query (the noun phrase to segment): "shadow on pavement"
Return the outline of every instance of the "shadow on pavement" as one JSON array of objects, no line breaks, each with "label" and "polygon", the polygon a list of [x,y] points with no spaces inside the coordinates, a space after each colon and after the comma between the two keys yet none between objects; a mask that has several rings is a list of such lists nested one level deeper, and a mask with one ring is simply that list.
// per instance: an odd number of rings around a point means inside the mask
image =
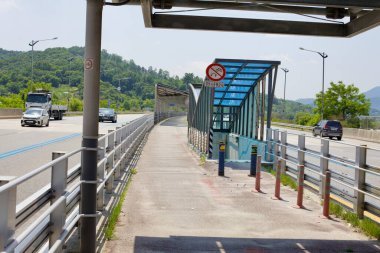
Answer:
[{"label": "shadow on pavement", "polygon": [[150,252],[192,252],[203,253],[207,252],[240,253],[328,253],[342,253],[346,252],[369,253],[380,252],[380,248],[377,241],[362,241],[340,240],[284,239],[248,238],[205,237],[187,236],[154,237],[136,236],[135,239],[134,253]]}]

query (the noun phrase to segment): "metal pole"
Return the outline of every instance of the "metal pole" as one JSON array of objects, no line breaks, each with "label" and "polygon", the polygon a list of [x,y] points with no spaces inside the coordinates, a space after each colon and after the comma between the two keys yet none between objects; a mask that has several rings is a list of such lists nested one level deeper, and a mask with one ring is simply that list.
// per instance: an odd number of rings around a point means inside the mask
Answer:
[{"label": "metal pole", "polygon": [[[74,58],[70,58],[69,61],[69,72],[71,72],[71,62],[72,62]],[[69,87],[71,87],[71,73],[69,73]]]},{"label": "metal pole", "polygon": [[285,74],[284,87],[284,91],[283,106],[283,112],[285,115],[285,102],[286,88],[287,74],[289,71],[289,70],[285,68],[281,68],[284,72]]},{"label": "metal pole", "polygon": [[249,176],[256,176],[257,157],[257,145],[252,145],[251,148],[251,157],[250,172]]},{"label": "metal pole", "polygon": [[298,167],[298,179],[297,177],[298,184],[297,193],[298,191],[297,198],[297,207],[300,208],[304,208],[303,206],[303,202],[304,184],[304,165],[300,165],[300,164],[296,167]]},{"label": "metal pole", "polygon": [[257,168],[255,182],[255,191],[261,193],[260,187],[261,167],[261,158],[263,158],[259,155],[258,157],[257,155],[257,159],[256,163],[257,161],[256,168]]},{"label": "metal pole", "polygon": [[219,145],[219,157],[218,172],[218,176],[224,176],[224,170],[225,154],[225,146],[224,142],[220,142]]},{"label": "metal pole", "polygon": [[329,219],[329,212],[330,194],[330,190],[331,176],[331,172],[329,171],[327,171],[325,175],[324,181],[325,181],[324,199],[323,200],[323,215],[324,217]]},{"label": "metal pole", "polygon": [[274,197],[271,199],[280,200],[281,200],[280,194],[281,178],[281,164],[283,161],[279,158],[276,164],[276,173],[275,186],[275,190]]},{"label": "metal pole", "polygon": [[34,75],[33,59],[34,49],[34,45],[41,41],[55,40],[59,38],[57,37],[49,39],[35,40],[37,41],[32,40],[29,44],[30,47],[31,45],[32,49],[32,76],[31,80],[32,78],[32,83],[34,82],[33,73]]},{"label": "metal pole", "polygon": [[81,195],[80,212],[85,215],[81,220],[80,231],[80,252],[96,253],[96,217],[86,217],[86,214],[92,215],[96,215],[97,191],[97,184],[95,183],[97,179],[97,159],[98,137],[98,122],[99,100],[100,76],[101,29],[102,25],[102,18],[103,0],[87,0],[86,21],[85,61],[84,66],[84,93],[83,128],[82,146],[88,149],[82,152],[82,164],[81,179],[83,182],[81,186]]},{"label": "metal pole", "polygon": [[285,77],[284,90],[284,94],[283,109],[283,113],[285,113],[285,102],[286,88],[286,79],[287,73],[285,70]]},{"label": "metal pole", "polygon": [[323,66],[322,81],[322,99],[321,114],[321,120],[325,119],[324,118],[324,76],[325,62],[325,58],[326,58],[324,53],[321,55],[323,59]]},{"label": "metal pole", "polygon": [[33,71],[34,71],[33,67],[34,61],[34,44],[35,44],[33,40],[32,41],[32,67],[31,65],[32,69],[31,73],[32,79],[31,77],[32,81],[32,84],[34,82],[33,75]]}]

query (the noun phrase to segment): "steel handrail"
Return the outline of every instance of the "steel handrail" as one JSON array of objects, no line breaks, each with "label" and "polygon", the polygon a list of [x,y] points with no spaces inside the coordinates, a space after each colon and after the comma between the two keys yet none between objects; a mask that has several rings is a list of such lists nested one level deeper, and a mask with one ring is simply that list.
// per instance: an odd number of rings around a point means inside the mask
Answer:
[{"label": "steel handrail", "polygon": [[[4,252],[12,252],[17,247],[21,247],[20,250],[23,250],[29,247],[32,242],[39,236],[37,235],[31,236],[32,232],[37,228],[46,230],[46,226],[50,226],[48,222],[48,217],[64,200],[66,205],[78,196],[78,189],[82,183],[89,183],[82,181],[78,181],[73,183],[70,188],[66,188],[65,194],[61,196],[40,215],[19,235],[8,244]],[[123,131],[121,136],[115,136],[123,140],[109,153],[114,154],[115,151],[120,152],[127,141],[130,141],[130,137],[134,139],[127,149],[123,150],[123,156],[121,154],[113,168],[108,175],[111,175],[127,154],[131,151],[141,138],[148,130],[149,123],[153,124],[153,119],[152,115],[147,115],[133,121],[133,124],[129,124],[115,131],[102,136],[102,138],[108,138],[108,136],[113,135],[119,131]],[[30,179],[53,166],[86,149],[82,147],[76,150],[66,154],[12,181],[11,181],[0,188],[0,193],[3,193]],[[64,240],[75,224],[83,215],[80,214],[75,216],[73,221],[68,225],[66,221],[60,236],[58,240]],[[80,167],[77,163],[74,169],[69,170],[71,174],[66,176],[74,175]],[[107,161],[109,154],[98,163],[98,166]],[[126,136],[124,131],[130,130],[132,127],[133,131]],[[21,202],[23,205],[23,210],[28,208],[28,203],[24,204]],[[98,182],[104,187],[105,180],[102,180]],[[60,242],[55,241],[54,245],[61,246]],[[35,213],[33,211],[27,215],[29,216]],[[139,125],[142,121],[144,124]],[[74,206],[78,204],[75,202]]]},{"label": "steel handrail", "polygon": [[24,182],[37,175],[50,168],[56,164],[80,152],[86,149],[87,148],[82,147],[78,149],[62,156],[56,159],[51,161],[46,164],[41,166],[34,170],[22,176],[15,179],[0,187],[0,193],[9,190],[14,187]]}]

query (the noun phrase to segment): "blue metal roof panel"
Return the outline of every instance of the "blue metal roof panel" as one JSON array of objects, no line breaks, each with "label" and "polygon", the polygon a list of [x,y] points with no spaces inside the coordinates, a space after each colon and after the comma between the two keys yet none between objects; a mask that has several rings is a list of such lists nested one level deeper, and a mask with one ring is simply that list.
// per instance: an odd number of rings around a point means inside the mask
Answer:
[{"label": "blue metal roof panel", "polygon": [[[243,100],[244,100],[248,93],[267,72],[274,66],[279,64],[279,62],[258,61],[252,60],[238,60],[220,59],[216,59],[215,62],[220,64],[224,66],[226,70],[226,74],[225,78],[220,81],[224,83],[224,88],[215,88],[214,97],[214,105],[229,106],[240,106]],[[233,93],[235,92],[241,92],[239,93]]]}]

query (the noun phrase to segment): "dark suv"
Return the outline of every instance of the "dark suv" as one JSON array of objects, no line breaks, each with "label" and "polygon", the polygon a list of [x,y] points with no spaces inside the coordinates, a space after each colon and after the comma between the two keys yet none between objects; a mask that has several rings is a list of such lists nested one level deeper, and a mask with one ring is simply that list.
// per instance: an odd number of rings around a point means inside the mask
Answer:
[{"label": "dark suv", "polygon": [[319,135],[322,137],[328,137],[331,139],[335,136],[338,140],[342,140],[343,130],[342,126],[340,122],[335,120],[323,120],[321,121],[315,125],[312,131],[314,137],[315,136]]},{"label": "dark suv", "polygon": [[99,122],[108,121],[112,121],[114,123],[118,122],[117,121],[117,115],[114,109],[108,108],[100,108],[99,111]]}]

